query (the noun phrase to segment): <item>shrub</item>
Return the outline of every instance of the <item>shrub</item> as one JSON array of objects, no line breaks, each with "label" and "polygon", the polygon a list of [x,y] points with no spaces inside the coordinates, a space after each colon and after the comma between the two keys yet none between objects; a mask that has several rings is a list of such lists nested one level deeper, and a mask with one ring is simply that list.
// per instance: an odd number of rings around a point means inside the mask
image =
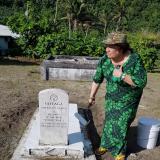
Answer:
[{"label": "shrub", "polygon": [[156,64],[156,61],[158,58],[159,51],[157,47],[157,44],[159,44],[158,40],[159,42],[158,36],[152,33],[148,34],[150,33],[143,33],[145,32],[141,33],[128,34],[128,37],[131,47],[137,51],[135,52],[138,52],[142,58],[146,69],[149,71],[151,71],[155,68]]},{"label": "shrub", "polygon": [[90,35],[89,35],[86,37],[84,36],[82,32],[72,32],[72,35],[70,39],[69,39],[67,31],[64,30],[59,33],[47,34],[49,35],[39,37],[37,45],[35,49],[34,48],[34,53],[42,58],[44,58],[48,56],[48,54],[55,55],[68,55],[87,56],[98,56],[102,55],[103,52],[104,54],[104,49],[99,39]]}]

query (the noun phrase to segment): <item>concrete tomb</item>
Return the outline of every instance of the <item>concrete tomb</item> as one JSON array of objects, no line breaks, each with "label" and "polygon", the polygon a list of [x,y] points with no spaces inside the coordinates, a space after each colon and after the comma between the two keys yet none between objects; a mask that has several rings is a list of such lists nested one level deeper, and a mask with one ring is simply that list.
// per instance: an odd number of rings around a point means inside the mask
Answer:
[{"label": "concrete tomb", "polygon": [[77,80],[88,81],[92,80],[92,76],[94,75],[95,71],[98,61],[99,58],[94,57],[76,56],[62,56],[58,55],[60,56],[56,56],[51,59],[45,60],[42,63],[40,68],[41,70],[42,79],[47,80]]},{"label": "concrete tomb", "polygon": [[[35,112],[31,120],[14,153],[11,160],[35,160],[47,158],[55,158],[83,160],[83,159],[88,160],[95,160],[95,156],[92,153],[92,146],[90,140],[84,136],[82,126],[77,118],[78,110],[77,104],[73,104],[69,103],[69,98],[67,93],[63,90],[54,88],[55,89],[49,89],[43,90],[39,92],[39,108]],[[83,118],[79,118],[82,124],[85,120],[82,121]],[[86,154],[90,155],[85,158]]]}]

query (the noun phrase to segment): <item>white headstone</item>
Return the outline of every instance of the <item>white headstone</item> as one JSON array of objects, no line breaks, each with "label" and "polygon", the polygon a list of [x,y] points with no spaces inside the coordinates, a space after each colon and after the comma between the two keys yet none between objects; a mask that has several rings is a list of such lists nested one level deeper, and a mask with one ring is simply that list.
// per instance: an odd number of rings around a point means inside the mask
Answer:
[{"label": "white headstone", "polygon": [[68,143],[68,129],[69,123],[68,125],[69,115],[69,100],[68,95],[64,90],[58,89],[45,89],[47,90],[40,91],[39,94],[39,103],[40,123],[40,144],[49,145],[67,145]]}]

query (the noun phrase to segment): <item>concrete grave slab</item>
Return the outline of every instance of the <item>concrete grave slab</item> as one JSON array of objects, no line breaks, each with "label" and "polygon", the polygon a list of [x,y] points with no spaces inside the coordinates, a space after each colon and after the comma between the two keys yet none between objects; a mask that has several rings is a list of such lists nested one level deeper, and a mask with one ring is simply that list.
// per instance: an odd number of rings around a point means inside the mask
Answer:
[{"label": "concrete grave slab", "polygon": [[[78,120],[74,115],[78,112],[78,109],[77,104],[69,104],[69,121],[68,136],[69,144],[67,145],[41,145],[39,144],[39,140],[40,136],[39,131],[40,126],[39,125],[39,109],[37,109],[32,118],[22,138],[13,155],[11,159],[12,160],[36,160],[39,158],[50,157],[55,156],[60,157],[65,159],[70,158],[73,160],[76,159],[82,160],[85,159],[95,160],[95,156],[93,154],[89,157],[84,158],[84,142],[87,142],[84,138],[82,132],[81,134],[80,124]],[[77,136],[77,141],[76,139]]]},{"label": "concrete grave slab", "polygon": [[44,60],[42,63],[40,67],[42,78],[42,79],[47,80],[75,80],[90,81],[92,80],[92,76],[94,75],[96,67],[98,63],[98,57],[77,56],[56,56],[52,58],[54,59],[48,60]]},{"label": "concrete grave slab", "polygon": [[[85,151],[88,159],[92,152],[92,146],[90,140],[86,138],[83,133],[84,129],[82,129],[82,121],[80,125],[80,120],[75,116],[80,113],[78,113],[78,109],[77,104],[69,104],[69,98],[67,93],[63,90],[54,88],[55,89],[47,89],[39,92],[39,107],[34,114],[16,150],[15,151],[11,160],[37,160],[43,158],[43,159],[47,157],[51,158],[55,157],[64,159],[69,158],[79,160],[85,159]],[[83,118],[79,115],[81,119]]]}]

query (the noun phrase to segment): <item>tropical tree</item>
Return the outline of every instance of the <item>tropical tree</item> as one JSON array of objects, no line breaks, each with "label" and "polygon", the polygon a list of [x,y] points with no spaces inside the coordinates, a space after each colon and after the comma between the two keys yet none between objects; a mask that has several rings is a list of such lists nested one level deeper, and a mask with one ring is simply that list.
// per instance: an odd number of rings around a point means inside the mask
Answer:
[{"label": "tropical tree", "polygon": [[127,22],[127,12],[126,14],[127,9],[127,5],[126,4],[127,0],[119,0],[115,3],[114,14],[115,14],[112,20],[116,21],[116,31],[121,30],[123,30],[124,26],[122,24],[123,21]]}]

